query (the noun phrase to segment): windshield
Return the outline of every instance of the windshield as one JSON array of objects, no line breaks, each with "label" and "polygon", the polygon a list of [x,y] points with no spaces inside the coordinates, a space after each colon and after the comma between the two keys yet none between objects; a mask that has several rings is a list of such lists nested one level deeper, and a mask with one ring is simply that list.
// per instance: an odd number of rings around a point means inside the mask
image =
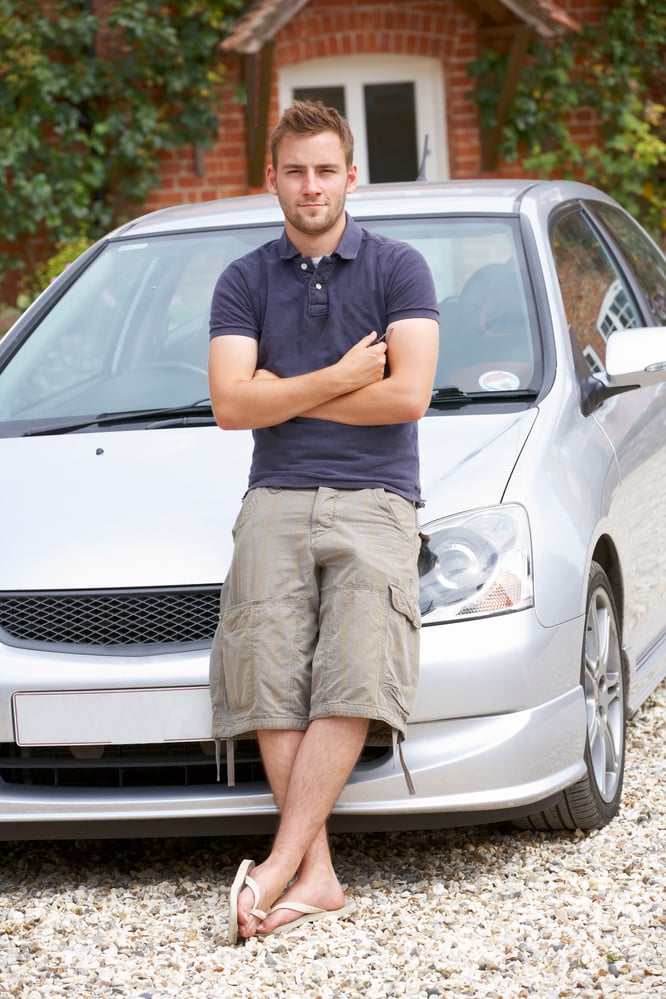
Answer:
[{"label": "windshield", "polygon": [[412,243],[426,258],[434,277],[440,313],[440,346],[434,391],[454,387],[466,392],[490,393],[511,392],[536,387],[541,372],[540,351],[535,310],[523,259],[517,220],[475,217],[454,219],[431,218],[394,220],[366,225]]},{"label": "windshield", "polygon": [[[207,369],[209,308],[215,280],[229,262],[280,233],[280,225],[151,236],[110,242],[55,303],[0,371],[0,419],[4,433],[49,421],[69,421],[75,426],[89,416],[178,409],[204,403],[208,395]],[[434,389],[454,386],[465,391],[512,391],[532,387],[538,364],[533,309],[527,287],[514,220],[422,218],[361,221],[364,226],[412,243],[422,252],[433,271],[441,313],[441,348]]]},{"label": "windshield", "polygon": [[0,373],[0,419],[7,421],[92,416],[97,414],[184,406],[208,397],[207,367],[209,306],[215,281],[225,266],[235,258],[272,237],[275,231],[265,227],[239,230],[169,235],[110,243],[55,304]]}]

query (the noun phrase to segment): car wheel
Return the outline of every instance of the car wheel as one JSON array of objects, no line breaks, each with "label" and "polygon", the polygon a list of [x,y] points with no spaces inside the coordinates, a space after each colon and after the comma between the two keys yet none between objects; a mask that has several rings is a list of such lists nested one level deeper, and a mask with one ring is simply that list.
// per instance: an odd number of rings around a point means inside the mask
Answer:
[{"label": "car wheel", "polygon": [[619,621],[614,599],[606,573],[594,562],[590,569],[582,659],[581,682],[584,692],[587,718],[585,750],[586,776],[564,791],[551,807],[518,821],[519,827],[543,830],[589,830],[604,827],[618,812],[621,796],[624,770],[626,723],[626,669],[622,652]]}]

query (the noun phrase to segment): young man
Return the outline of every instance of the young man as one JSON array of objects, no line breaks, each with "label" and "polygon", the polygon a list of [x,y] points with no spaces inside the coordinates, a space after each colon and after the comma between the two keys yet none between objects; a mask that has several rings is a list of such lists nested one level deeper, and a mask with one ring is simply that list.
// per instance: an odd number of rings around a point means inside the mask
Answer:
[{"label": "young man", "polygon": [[270,856],[256,868],[249,859],[241,865],[230,894],[229,941],[276,932],[313,918],[338,918],[353,911],[333,870],[325,823],[368,738],[402,739],[416,691],[419,633],[417,557],[420,543],[416,509],[420,504],[416,422],[429,405],[438,349],[437,305],[432,278],[423,258],[410,246],[361,229],[345,212],[345,200],[356,184],[352,136],[344,117],[318,103],[296,102],[283,115],[272,136],[272,161],[266,172],[268,190],[278,197],[286,221],[283,236],[231,264],[218,280],[211,307],[210,388],[217,423],[224,429],[252,428],[255,442],[248,490],[234,528],[235,551],[221,597],[221,618],[210,657],[214,737],[229,740],[256,730],[266,772],[281,818]]}]

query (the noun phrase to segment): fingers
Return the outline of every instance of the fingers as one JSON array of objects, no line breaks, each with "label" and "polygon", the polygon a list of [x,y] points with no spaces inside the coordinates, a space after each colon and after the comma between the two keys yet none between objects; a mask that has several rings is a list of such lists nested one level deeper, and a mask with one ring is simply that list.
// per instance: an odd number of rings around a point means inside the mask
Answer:
[{"label": "fingers", "polygon": [[386,346],[385,341],[390,330],[388,330],[379,336],[376,331],[372,331],[364,336],[359,343],[361,345],[366,347],[370,346],[381,345],[385,350]]}]

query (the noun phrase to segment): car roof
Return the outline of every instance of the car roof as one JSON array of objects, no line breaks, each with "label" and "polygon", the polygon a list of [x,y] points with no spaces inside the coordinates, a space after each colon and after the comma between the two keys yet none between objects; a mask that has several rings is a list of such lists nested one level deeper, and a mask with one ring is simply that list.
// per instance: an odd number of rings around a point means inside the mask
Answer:
[{"label": "car roof", "polygon": [[[612,201],[596,189],[581,183],[569,181],[501,180],[496,179],[440,182],[409,182],[362,186],[347,197],[347,208],[352,216],[365,218],[439,214],[517,214],[523,201],[528,198],[551,208],[556,204],[573,199],[594,197],[599,200]],[[156,211],[138,218],[114,231],[112,238],[173,232],[194,231],[215,228],[281,223],[283,215],[276,197],[267,193],[179,205]]]}]

